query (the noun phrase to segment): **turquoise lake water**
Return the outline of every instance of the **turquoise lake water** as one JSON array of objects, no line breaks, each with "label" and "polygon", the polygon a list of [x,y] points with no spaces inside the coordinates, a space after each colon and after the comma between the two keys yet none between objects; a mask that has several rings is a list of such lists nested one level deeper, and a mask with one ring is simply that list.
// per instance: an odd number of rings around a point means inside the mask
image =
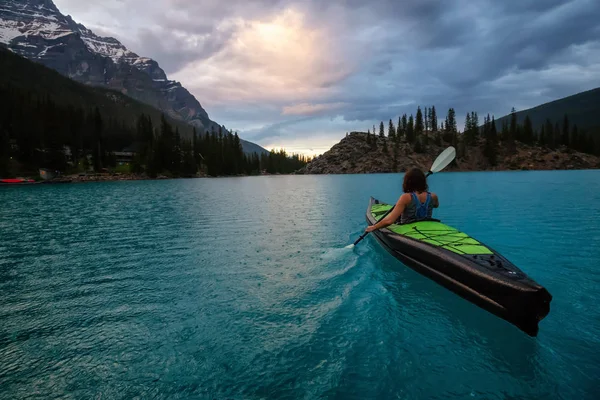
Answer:
[{"label": "turquoise lake water", "polygon": [[369,236],[353,250],[342,249],[364,232],[367,202],[371,195],[389,203],[400,195],[401,174],[317,176],[285,176],[99,183],[0,188],[0,398],[151,399],[598,399],[600,377],[600,171],[549,172],[441,173],[429,177],[430,188],[439,195],[441,206],[434,215],[496,249],[553,294],[550,314],[541,322],[539,335],[533,338],[402,265]]}]

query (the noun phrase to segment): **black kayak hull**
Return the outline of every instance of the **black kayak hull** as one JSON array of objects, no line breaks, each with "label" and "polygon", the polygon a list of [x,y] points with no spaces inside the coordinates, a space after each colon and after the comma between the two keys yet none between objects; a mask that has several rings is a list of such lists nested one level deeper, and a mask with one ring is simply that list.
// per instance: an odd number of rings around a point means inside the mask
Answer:
[{"label": "black kayak hull", "polygon": [[[546,289],[534,281],[504,257],[486,245],[493,252],[492,261],[485,255],[465,256],[393,232],[385,228],[371,232],[383,248],[407,266],[481,308],[514,325],[530,336],[537,336],[539,329],[539,322],[549,314],[552,297]],[[380,202],[372,197],[367,212],[366,218],[369,225],[377,223],[371,212],[371,206]]]}]

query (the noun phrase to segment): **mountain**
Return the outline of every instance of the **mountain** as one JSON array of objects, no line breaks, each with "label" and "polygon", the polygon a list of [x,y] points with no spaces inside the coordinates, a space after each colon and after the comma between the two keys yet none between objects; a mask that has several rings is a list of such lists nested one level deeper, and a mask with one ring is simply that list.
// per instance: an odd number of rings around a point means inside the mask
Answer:
[{"label": "mountain", "polygon": [[0,46],[0,98],[4,101],[0,111],[0,177],[37,176],[39,168],[58,170],[66,174],[78,174],[91,169],[99,173],[107,168],[114,172],[124,173],[130,178],[169,176],[231,176],[256,174],[265,169],[273,173],[299,169],[307,163],[302,160],[279,154],[244,154],[237,134],[199,135],[190,141],[194,127],[184,121],[173,119],[154,108],[119,92],[104,88],[87,86],[63,76],[56,71],[22,57]]},{"label": "mountain", "polygon": [[[599,130],[600,126],[600,88],[596,88],[537,106],[532,108],[517,112],[517,122],[522,125],[527,114],[531,120],[534,131],[538,129],[549,119],[554,124],[558,122],[562,128],[563,117],[567,113],[570,125],[576,124],[579,129],[594,130]],[[504,120],[509,125],[511,116],[507,115],[495,121],[499,130]]]},{"label": "mountain", "polygon": [[[49,98],[58,105],[82,107],[88,109],[98,107],[104,116],[124,121],[134,127],[140,115],[144,114],[150,116],[155,126],[159,126],[162,112],[154,107],[136,100],[120,92],[101,87],[88,86],[65,77],[56,71],[22,57],[0,46],[0,88],[14,89],[33,94],[39,98]],[[181,130],[182,135],[191,136],[192,132],[192,126],[181,120],[166,116],[167,121]]]},{"label": "mountain", "polygon": [[[328,151],[316,158],[298,172],[300,174],[350,174],[403,172],[415,166],[425,170],[429,169],[432,161],[450,144],[431,139],[424,150],[417,152],[413,146],[402,140],[397,144],[397,155],[395,161],[393,155],[394,142],[388,137],[382,138],[371,134],[369,142],[365,132],[352,132]],[[445,171],[513,170],[593,169],[600,168],[600,157],[571,150],[566,148],[554,149],[517,143],[516,150],[511,153],[501,146],[498,150],[498,164],[492,167],[486,159],[483,141],[477,145],[470,147],[460,156],[462,146],[459,146],[459,157]]]},{"label": "mountain", "polygon": [[[4,0],[0,6],[0,45],[4,45],[17,54],[56,70],[62,75],[87,85],[112,89],[158,109],[172,118],[187,122],[203,131],[214,129],[218,130],[219,124],[211,120],[196,98],[178,82],[170,80],[156,61],[146,57],[141,57],[128,49],[116,39],[108,37],[100,37],[84,26],[75,22],[70,16],[64,16],[51,0]],[[253,143],[241,140],[245,152],[267,152],[263,148]]]}]

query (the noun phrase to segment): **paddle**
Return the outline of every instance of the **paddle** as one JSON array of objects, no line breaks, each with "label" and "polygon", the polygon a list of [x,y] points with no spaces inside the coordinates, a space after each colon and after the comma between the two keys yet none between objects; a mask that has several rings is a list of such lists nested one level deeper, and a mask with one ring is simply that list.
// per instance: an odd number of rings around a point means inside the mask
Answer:
[{"label": "paddle", "polygon": [[[426,177],[427,177],[434,173],[439,172],[449,165],[454,159],[456,155],[456,151],[454,147],[450,146],[441,153],[436,159],[433,163],[429,171],[427,172]],[[347,248],[351,248],[355,246],[370,232],[366,232],[358,238],[352,245],[347,246]],[[394,206],[380,218],[380,221],[384,219],[394,208]]]}]

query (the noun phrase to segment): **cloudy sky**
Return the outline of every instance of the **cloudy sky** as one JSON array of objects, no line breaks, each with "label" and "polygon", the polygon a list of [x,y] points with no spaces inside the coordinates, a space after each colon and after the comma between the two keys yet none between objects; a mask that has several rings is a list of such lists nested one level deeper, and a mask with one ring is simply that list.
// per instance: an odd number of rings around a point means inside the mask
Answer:
[{"label": "cloudy sky", "polygon": [[241,136],[267,148],[282,147],[295,152],[318,154],[327,150],[349,131],[367,129],[380,121],[397,120],[402,113],[415,113],[417,106],[435,105],[439,115],[454,106],[461,126],[467,111],[503,116],[514,106],[518,110],[600,86],[600,0],[370,0],[85,0],[54,0],[59,9],[101,35],[116,37],[135,53],[156,59],[171,78],[179,81],[197,97],[212,119],[240,132]]}]

